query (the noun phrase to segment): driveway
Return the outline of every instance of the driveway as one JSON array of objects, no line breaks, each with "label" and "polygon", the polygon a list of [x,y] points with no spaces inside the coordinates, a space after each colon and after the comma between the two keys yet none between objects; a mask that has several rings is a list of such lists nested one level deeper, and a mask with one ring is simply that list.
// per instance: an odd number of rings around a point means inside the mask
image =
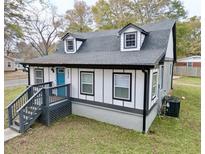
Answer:
[{"label": "driveway", "polygon": [[27,85],[28,83],[28,79],[17,79],[13,80],[8,80],[4,81],[4,86],[5,88],[19,86],[23,85]]}]

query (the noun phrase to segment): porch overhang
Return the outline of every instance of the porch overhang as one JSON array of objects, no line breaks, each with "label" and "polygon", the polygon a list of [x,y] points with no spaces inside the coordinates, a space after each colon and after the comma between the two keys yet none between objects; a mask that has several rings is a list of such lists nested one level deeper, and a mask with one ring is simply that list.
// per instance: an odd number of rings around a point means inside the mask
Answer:
[{"label": "porch overhang", "polygon": [[96,64],[56,64],[42,63],[44,64],[37,63],[33,64],[35,63],[21,63],[24,67],[28,66],[45,67],[62,67],[79,68],[87,68],[102,69],[102,68],[105,69],[136,69],[140,70],[145,69],[152,69],[156,67],[157,66],[153,64],[145,65],[127,65],[117,64],[115,65],[111,64],[113,65],[105,64],[107,65],[103,64],[102,65]]}]

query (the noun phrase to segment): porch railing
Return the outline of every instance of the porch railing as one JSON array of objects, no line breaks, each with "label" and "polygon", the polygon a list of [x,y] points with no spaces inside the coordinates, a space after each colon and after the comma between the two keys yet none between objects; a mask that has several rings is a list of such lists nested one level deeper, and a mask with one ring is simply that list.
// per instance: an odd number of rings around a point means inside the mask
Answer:
[{"label": "porch railing", "polygon": [[7,106],[8,112],[8,117],[9,125],[10,127],[13,123],[13,120],[17,117],[18,113],[17,110],[19,110],[29,99],[30,98],[41,88],[44,87],[50,87],[52,86],[52,82],[44,82],[46,83],[37,84],[29,86],[28,88],[24,90],[22,94],[20,95]]},{"label": "porch railing", "polygon": [[52,104],[56,102],[60,102],[59,101],[68,99],[70,96],[70,84],[66,84],[57,86],[54,87],[44,88],[45,90],[45,97],[47,105]]},{"label": "porch railing", "polygon": [[20,132],[24,132],[26,129],[30,127],[30,126],[36,119],[42,111],[41,108],[42,110],[43,102],[43,98],[44,90],[42,87],[38,92],[33,95],[22,107],[17,110],[18,116],[19,114],[20,128]]}]

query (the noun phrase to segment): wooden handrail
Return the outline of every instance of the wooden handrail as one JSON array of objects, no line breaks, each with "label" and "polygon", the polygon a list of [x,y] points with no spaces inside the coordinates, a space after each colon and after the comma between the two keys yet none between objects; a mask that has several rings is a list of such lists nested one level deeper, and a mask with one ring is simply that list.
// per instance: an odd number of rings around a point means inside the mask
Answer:
[{"label": "wooden handrail", "polygon": [[20,95],[9,104],[6,108],[8,108],[12,105],[21,97],[33,86],[30,86],[24,90]]},{"label": "wooden handrail", "polygon": [[20,111],[21,110],[26,107],[26,106],[35,96],[36,98],[36,94],[37,95],[43,90],[45,89],[43,88],[42,88],[36,93],[28,100],[27,101],[23,106],[20,107],[22,108],[20,108],[15,112],[19,113]]},{"label": "wooden handrail", "polygon": [[60,85],[52,87],[44,87],[44,89],[53,89],[63,87],[70,85],[71,84],[62,84],[64,85]]},{"label": "wooden handrail", "polygon": [[38,86],[46,84],[52,83],[52,81],[48,81],[50,82],[46,82],[37,84],[30,85],[33,86]]},{"label": "wooden handrail", "polygon": [[31,88],[33,87],[42,85],[52,83],[51,80],[50,82],[46,82],[38,84],[31,85],[27,88],[15,99],[6,107],[7,109],[12,105],[21,97]]}]

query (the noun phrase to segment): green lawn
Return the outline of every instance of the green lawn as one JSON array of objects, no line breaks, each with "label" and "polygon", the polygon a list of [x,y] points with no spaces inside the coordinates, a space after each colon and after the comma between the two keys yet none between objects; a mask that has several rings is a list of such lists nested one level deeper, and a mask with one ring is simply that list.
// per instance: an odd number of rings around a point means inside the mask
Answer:
[{"label": "green lawn", "polygon": [[174,80],[174,82],[188,84],[201,85],[201,78],[193,77],[181,77],[178,79]]},{"label": "green lawn", "polygon": [[[183,86],[175,85],[173,95],[180,97],[185,96],[186,99],[181,101],[181,107],[180,118],[161,117],[157,117],[152,125],[148,134],[144,134],[122,128],[104,123],[89,119],[77,116],[69,116],[54,123],[49,127],[47,127],[37,123],[26,133],[6,143],[5,144],[5,153],[55,153],[107,153],[172,153],[178,153],[195,154],[200,153],[200,122],[201,124],[200,115],[200,88],[196,87]],[[198,78],[190,78],[189,80],[194,83],[197,82]]]},{"label": "green lawn", "polygon": [[7,128],[8,126],[8,113],[6,108],[11,101],[15,99],[18,95],[20,95],[22,91],[27,87],[25,86],[17,86],[19,87],[11,88],[6,88],[4,91],[4,109],[5,107],[4,114],[4,127]]}]

